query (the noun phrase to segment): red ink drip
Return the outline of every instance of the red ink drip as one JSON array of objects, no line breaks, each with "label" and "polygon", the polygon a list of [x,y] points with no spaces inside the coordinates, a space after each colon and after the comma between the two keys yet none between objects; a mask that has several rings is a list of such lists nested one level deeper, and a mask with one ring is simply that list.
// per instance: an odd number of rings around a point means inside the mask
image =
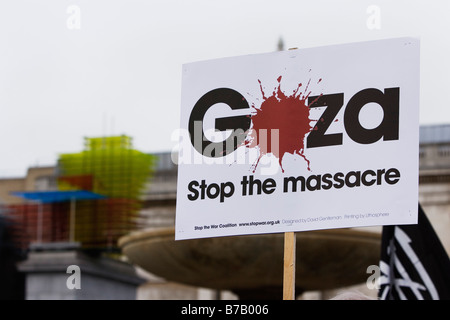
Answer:
[{"label": "red ink drip", "polygon": [[263,99],[266,100],[267,98],[265,96],[264,91],[262,87],[261,81],[259,79],[258,82],[259,82],[262,95]]},{"label": "red ink drip", "polygon": [[[305,103],[311,92],[307,92],[311,80],[309,80],[303,93],[296,96],[302,84],[300,83],[292,95],[288,96],[281,90],[281,81],[282,77],[277,77],[278,85],[274,90],[272,96],[266,97],[260,80],[258,80],[263,98],[260,108],[254,108],[256,112],[251,117],[253,125],[245,142],[245,145],[250,148],[255,147],[259,147],[259,157],[253,166],[254,172],[262,156],[272,153],[278,160],[283,173],[284,171],[282,164],[283,157],[287,153],[300,155],[307,163],[307,169],[310,170],[310,162],[304,154],[305,146],[305,137],[313,128],[310,124],[310,107]],[[276,139],[276,130],[278,130],[278,139]],[[279,145],[272,145],[272,142]],[[272,141],[273,135],[275,139]]]}]

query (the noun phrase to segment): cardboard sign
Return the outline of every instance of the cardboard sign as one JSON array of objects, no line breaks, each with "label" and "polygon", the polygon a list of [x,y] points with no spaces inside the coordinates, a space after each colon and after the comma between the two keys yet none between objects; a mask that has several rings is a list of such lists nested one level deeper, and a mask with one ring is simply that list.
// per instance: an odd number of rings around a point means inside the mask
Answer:
[{"label": "cardboard sign", "polygon": [[419,40],[412,38],[399,38],[386,40],[285,51],[204,61],[183,65],[182,82],[181,125],[179,151],[176,220],[176,240],[182,239],[379,225],[417,223],[418,182],[419,90]]}]

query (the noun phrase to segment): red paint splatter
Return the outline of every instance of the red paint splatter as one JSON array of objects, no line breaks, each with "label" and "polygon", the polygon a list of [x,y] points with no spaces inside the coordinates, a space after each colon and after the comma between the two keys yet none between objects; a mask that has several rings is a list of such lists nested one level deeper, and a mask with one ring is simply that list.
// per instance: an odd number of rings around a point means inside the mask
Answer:
[{"label": "red paint splatter", "polygon": [[[278,86],[274,90],[271,96],[267,97],[262,87],[261,81],[259,80],[263,101],[259,109],[254,106],[255,112],[251,115],[252,127],[244,144],[249,148],[258,147],[259,151],[259,156],[253,167],[254,173],[262,156],[272,153],[278,160],[283,173],[284,171],[282,164],[283,157],[286,153],[299,155],[306,161],[308,170],[310,170],[310,162],[304,154],[305,148],[305,137],[313,128],[310,124],[310,109],[306,102],[311,92],[307,92],[311,80],[309,80],[304,91],[298,94],[302,84],[300,83],[291,95],[287,96],[281,89],[281,82],[282,76],[277,78]],[[278,145],[272,145],[272,135],[276,134],[276,130],[278,130],[278,139],[274,139],[273,143]]]}]

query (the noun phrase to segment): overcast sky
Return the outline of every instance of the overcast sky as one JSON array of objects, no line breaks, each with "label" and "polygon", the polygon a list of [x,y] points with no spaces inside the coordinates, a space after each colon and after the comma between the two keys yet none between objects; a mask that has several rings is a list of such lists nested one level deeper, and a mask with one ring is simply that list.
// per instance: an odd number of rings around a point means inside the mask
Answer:
[{"label": "overcast sky", "polygon": [[29,166],[55,164],[59,154],[82,151],[84,137],[125,134],[134,138],[134,147],[144,152],[170,151],[177,143],[171,140],[172,132],[179,127],[179,117],[182,64],[201,60],[274,51],[281,36],[286,49],[292,47],[305,48],[326,45],[408,36],[421,37],[421,124],[450,123],[450,103],[445,99],[450,83],[450,44],[448,36],[450,29],[450,0],[417,1],[315,0],[306,1],[294,0],[220,0],[160,0],[1,0],[0,7],[0,177],[23,176]]}]

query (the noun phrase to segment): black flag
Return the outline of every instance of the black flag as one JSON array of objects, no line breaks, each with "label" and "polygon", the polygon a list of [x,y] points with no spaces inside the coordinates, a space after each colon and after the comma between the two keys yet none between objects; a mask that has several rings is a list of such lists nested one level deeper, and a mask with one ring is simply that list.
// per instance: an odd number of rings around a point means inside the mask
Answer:
[{"label": "black flag", "polygon": [[450,300],[450,259],[419,203],[418,223],[414,225],[406,225],[384,226],[382,233],[380,272],[380,283],[379,298],[383,300]]}]

